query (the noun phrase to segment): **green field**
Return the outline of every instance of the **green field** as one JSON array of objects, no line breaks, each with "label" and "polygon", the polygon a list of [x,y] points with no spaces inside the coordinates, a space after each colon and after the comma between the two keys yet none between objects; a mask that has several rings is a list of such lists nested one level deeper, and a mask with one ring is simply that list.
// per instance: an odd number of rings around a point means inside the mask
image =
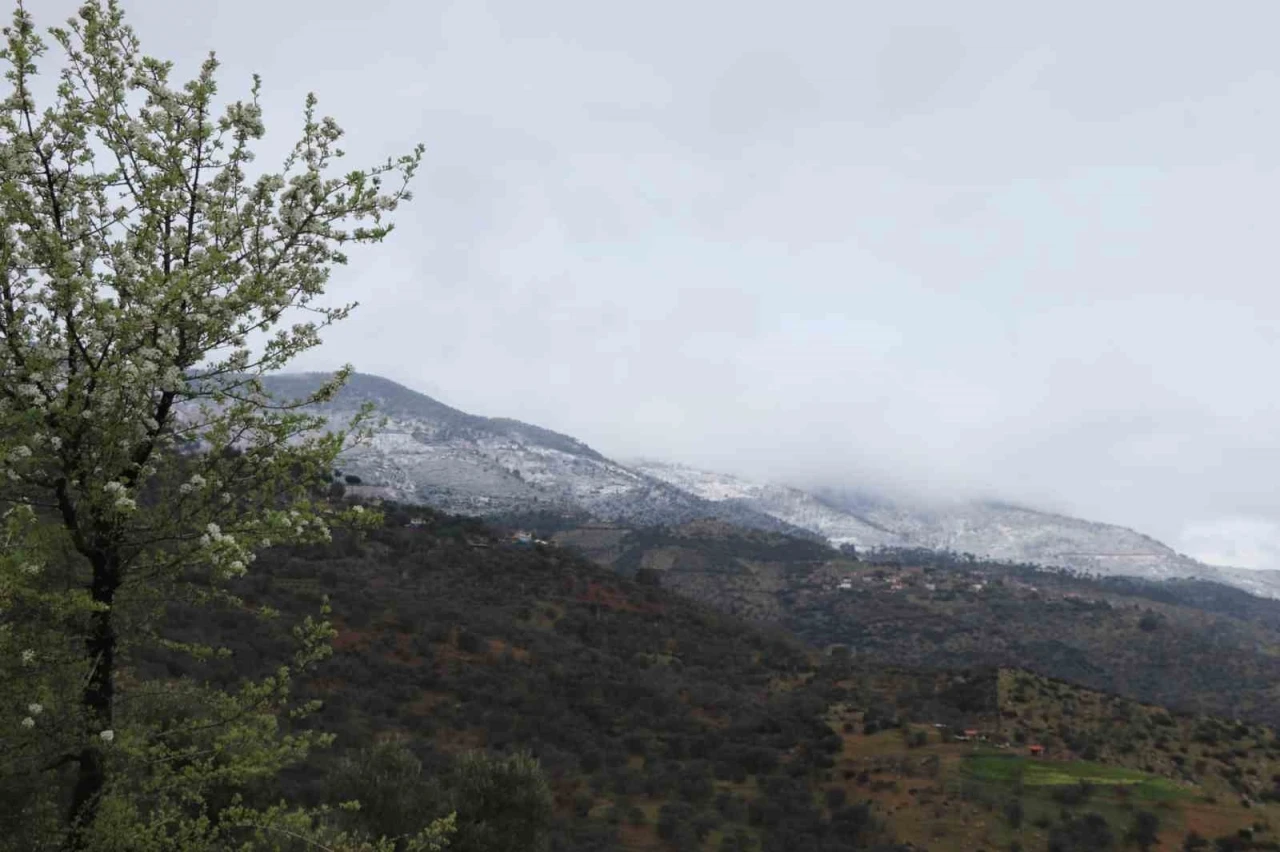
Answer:
[{"label": "green field", "polygon": [[1192,791],[1169,780],[1127,768],[1083,761],[1056,762],[1003,754],[988,754],[965,757],[962,770],[965,776],[976,781],[1003,784],[1020,784],[1024,787],[1053,787],[1085,783],[1100,787],[1124,787],[1140,798],[1152,800],[1168,800],[1192,795]]}]

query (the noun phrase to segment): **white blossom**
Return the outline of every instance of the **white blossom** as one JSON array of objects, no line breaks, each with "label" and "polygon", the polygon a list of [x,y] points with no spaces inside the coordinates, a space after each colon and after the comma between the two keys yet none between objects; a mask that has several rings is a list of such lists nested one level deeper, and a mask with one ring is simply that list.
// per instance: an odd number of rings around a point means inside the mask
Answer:
[{"label": "white blossom", "polygon": [[360,505],[357,505],[352,508],[353,513],[360,514],[364,512],[364,507]]},{"label": "white blossom", "polygon": [[182,384],[184,379],[182,371],[174,365],[170,365],[165,370],[161,382],[162,388],[167,391],[179,389]]},{"label": "white blossom", "polygon": [[[370,180],[322,176],[340,131],[328,118],[308,127],[296,159],[301,175],[242,175],[252,156],[243,146],[263,133],[259,106],[239,104],[227,110],[225,122],[205,111],[214,90],[210,77],[176,90],[135,49],[130,31],[117,20],[115,5],[91,2],[71,33],[57,33],[75,59],[49,105],[27,128],[29,139],[0,139],[0,183],[6,186],[0,233],[14,286],[7,295],[9,346],[0,356],[11,393],[0,404],[0,489],[13,491],[0,513],[23,498],[48,506],[50,493],[83,509],[83,519],[67,517],[72,533],[111,565],[135,559],[165,587],[196,581],[185,569],[210,567],[221,576],[246,573],[262,531],[284,541],[328,538],[326,524],[283,506],[271,493],[279,470],[332,466],[340,447],[325,441],[297,445],[292,418],[273,414],[268,400],[254,393],[241,404],[238,389],[319,343],[319,330],[347,310],[319,309],[326,322],[294,325],[282,318],[324,296],[331,266],[345,262],[345,244],[377,242],[384,231],[378,211],[392,209],[405,192],[382,197],[381,174],[395,170],[411,178],[422,152],[375,169]],[[0,672],[11,669],[28,682],[56,676],[68,653],[107,678],[122,677],[121,660],[94,659],[73,639],[86,612],[120,632],[121,643],[151,639],[144,625],[85,596],[88,569],[28,607],[20,597],[63,571],[37,549],[42,529],[15,522],[1,526],[0,602],[8,609],[14,592],[23,611],[0,615]],[[156,471],[191,439],[211,474],[172,481],[189,499],[177,501],[159,529],[134,524]],[[46,686],[10,695],[7,723],[45,730],[70,708]],[[41,51],[21,20],[8,41],[18,67]],[[224,130],[228,146],[203,181],[198,159],[182,146],[219,145]],[[79,725],[80,746],[109,753],[116,732]],[[186,230],[150,226],[178,209],[194,217]],[[142,192],[113,165],[142,158]],[[56,167],[60,195],[51,199],[40,163]],[[185,260],[173,275],[157,268],[161,258],[181,251]],[[276,336],[251,352],[245,338],[263,330]],[[162,436],[159,415],[173,404],[174,427]],[[246,453],[243,461],[230,460],[217,451],[226,443]],[[48,222],[50,203],[65,200],[56,230]],[[174,800],[202,779],[180,777]],[[197,494],[213,505],[189,512]],[[41,724],[44,699],[56,703]],[[246,466],[249,485],[227,480],[238,477]],[[244,516],[228,504],[244,502]]]}]

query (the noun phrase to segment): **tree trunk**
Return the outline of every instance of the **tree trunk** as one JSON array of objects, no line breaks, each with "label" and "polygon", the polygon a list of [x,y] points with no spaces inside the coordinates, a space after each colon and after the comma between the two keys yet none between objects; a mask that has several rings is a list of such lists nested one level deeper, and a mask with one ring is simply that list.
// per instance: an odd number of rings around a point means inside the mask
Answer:
[{"label": "tree trunk", "polygon": [[[119,555],[112,551],[95,553],[90,559],[93,571],[91,591],[93,600],[105,608],[92,614],[90,628],[86,642],[86,655],[92,667],[84,688],[81,700],[91,732],[112,730],[115,662],[117,644],[112,607],[120,580]],[[69,848],[78,849],[84,846],[84,832],[95,820],[106,778],[101,739],[94,738],[84,746],[77,757],[79,768],[69,813],[71,829]]]}]

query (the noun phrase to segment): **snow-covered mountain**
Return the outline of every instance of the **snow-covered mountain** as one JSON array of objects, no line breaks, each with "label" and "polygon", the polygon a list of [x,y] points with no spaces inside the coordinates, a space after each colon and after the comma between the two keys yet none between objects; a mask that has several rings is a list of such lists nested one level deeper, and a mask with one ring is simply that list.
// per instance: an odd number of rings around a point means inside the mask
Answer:
[{"label": "snow-covered mountain", "polygon": [[1135,530],[993,501],[971,501],[927,506],[900,502],[863,491],[827,490],[811,493],[784,486],[765,484],[682,466],[642,460],[630,466],[711,501],[730,501],[820,534],[836,545],[851,544],[861,549],[920,548],[973,554],[986,559],[1068,568],[1103,575],[1123,575],[1157,579],[1193,577],[1226,583],[1263,596],[1280,597],[1280,572],[1209,567]]},{"label": "snow-covered mountain", "polygon": [[[340,462],[345,473],[359,476],[369,492],[406,502],[427,504],[453,512],[488,515],[544,510],[585,513],[600,519],[641,525],[678,524],[709,517],[746,527],[799,534],[861,549],[926,548],[973,554],[983,558],[1149,578],[1198,577],[1232,585],[1263,596],[1280,597],[1280,572],[1208,567],[1134,530],[997,502],[976,501],[926,506],[855,490],[813,492],[653,461],[620,464],[569,436],[518,421],[467,414],[389,380],[366,374],[354,374],[335,399],[318,409],[340,427],[368,401],[386,421],[367,444],[346,452]],[[275,375],[265,383],[278,398],[300,398],[316,387],[326,376],[314,373]]]},{"label": "snow-covered mountain", "polygon": [[[389,380],[368,374],[354,374],[332,401],[317,408],[335,428],[346,424],[367,401],[373,403],[378,416],[386,419],[369,442],[345,452],[341,459],[342,472],[359,477],[366,491],[399,501],[429,505],[453,512],[482,515],[544,510],[585,512],[600,519],[641,524],[677,524],[711,516],[735,524],[785,532],[807,533],[771,516],[734,503],[709,501],[654,477],[613,462],[577,439],[519,421],[467,414]],[[263,383],[279,399],[299,399],[317,387],[327,374],[276,374]]]},{"label": "snow-covered mountain", "polygon": [[1129,529],[1067,517],[1008,504],[987,501],[955,502],[930,506],[907,504],[864,491],[830,489],[811,493],[789,487],[751,482],[740,478],[680,466],[654,462],[636,462],[632,467],[709,500],[731,500],[796,525],[818,532],[835,544],[852,544],[861,549],[920,548],[968,553],[993,559],[1059,566],[1105,574],[1125,574],[1155,577],[1190,576],[1201,565],[1154,540]]},{"label": "snow-covered mountain", "polygon": [[852,544],[860,548],[901,547],[913,546],[904,536],[866,514],[838,507],[802,490],[782,485],[753,482],[733,476],[649,460],[629,461],[630,468],[649,475],[710,501],[742,505],[818,534],[834,545]]}]

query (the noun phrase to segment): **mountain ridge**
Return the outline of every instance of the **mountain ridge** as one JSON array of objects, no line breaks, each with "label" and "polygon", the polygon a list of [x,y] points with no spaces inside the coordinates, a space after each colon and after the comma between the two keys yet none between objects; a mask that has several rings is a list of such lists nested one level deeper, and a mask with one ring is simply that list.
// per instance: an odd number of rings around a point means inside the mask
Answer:
[{"label": "mountain ridge", "polygon": [[[384,422],[377,426],[371,439],[342,453],[343,470],[367,483],[372,495],[428,505],[451,512],[486,516],[525,511],[586,511],[602,519],[639,524],[678,523],[703,517],[715,517],[735,524],[810,537],[815,534],[742,506],[720,505],[612,461],[576,438],[509,418],[489,418],[468,414],[382,377],[356,372],[332,400],[314,407],[338,426],[350,421],[364,403],[372,403]],[[276,374],[264,378],[265,388],[274,395],[300,398],[319,385],[330,373]]]},{"label": "mountain ridge", "polygon": [[[356,372],[334,399],[316,408],[339,426],[370,402],[385,419],[368,443],[344,452],[341,463],[347,472],[360,477],[371,495],[433,506],[447,511],[485,516],[534,512],[587,513],[602,520],[639,525],[677,525],[708,516],[735,525],[870,550],[917,548],[972,554],[990,560],[1044,565],[1092,573],[1159,579],[1193,577],[1231,585],[1257,595],[1280,597],[1280,573],[1205,565],[1138,531],[992,499],[939,506],[913,504],[853,487],[807,490],[652,460],[617,462],[574,437],[510,418],[491,418],[467,413],[386,378]],[[264,378],[267,390],[277,396],[302,397],[332,373],[279,373]]]}]

